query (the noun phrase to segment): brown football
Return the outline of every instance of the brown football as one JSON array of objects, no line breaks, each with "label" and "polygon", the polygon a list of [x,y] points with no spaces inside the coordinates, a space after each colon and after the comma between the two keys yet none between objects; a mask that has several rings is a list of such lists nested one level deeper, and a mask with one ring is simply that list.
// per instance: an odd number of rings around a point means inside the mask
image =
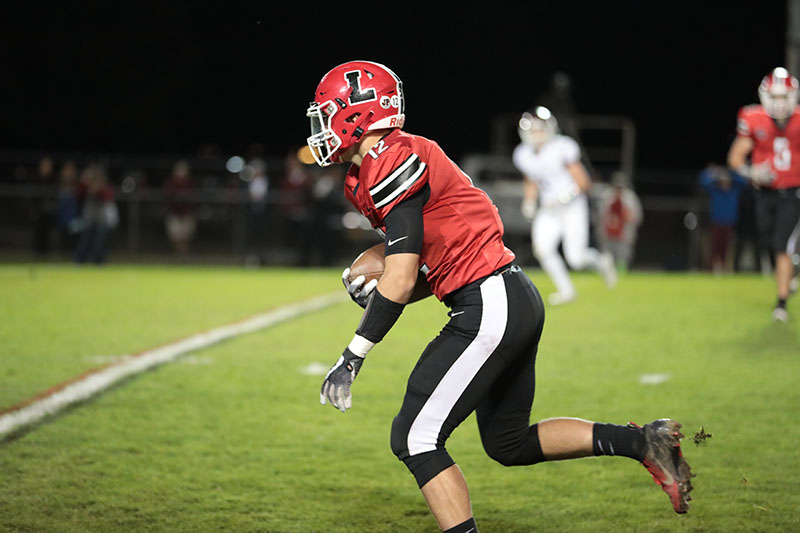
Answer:
[{"label": "brown football", "polygon": [[350,267],[349,281],[351,282],[356,278],[362,275],[365,276],[365,284],[374,279],[380,279],[384,271],[384,243],[379,243],[369,248],[363,252],[355,259]]},{"label": "brown football", "polygon": [[[349,280],[351,282],[360,275],[365,275],[365,284],[374,279],[380,279],[384,272],[385,264],[384,254],[385,248],[385,243],[379,243],[369,248],[363,252],[355,259],[350,267]],[[420,271],[414,291],[409,301],[411,303],[421,300],[432,294],[428,283],[424,275]]]}]

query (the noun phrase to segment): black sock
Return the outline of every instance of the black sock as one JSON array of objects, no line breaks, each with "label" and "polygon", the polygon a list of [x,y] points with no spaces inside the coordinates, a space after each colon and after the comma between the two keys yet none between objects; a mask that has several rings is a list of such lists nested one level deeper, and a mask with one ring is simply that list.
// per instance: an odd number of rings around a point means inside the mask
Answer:
[{"label": "black sock", "polygon": [[604,455],[615,455],[629,457],[641,462],[643,460],[646,446],[643,428],[632,426],[624,426],[612,424],[598,423],[593,424],[593,454],[597,456]]},{"label": "black sock", "polygon": [[785,309],[786,307],[786,298],[778,298],[776,307],[778,308]]},{"label": "black sock", "polygon": [[472,517],[466,521],[451,528],[442,533],[477,533],[478,531],[474,517]]}]

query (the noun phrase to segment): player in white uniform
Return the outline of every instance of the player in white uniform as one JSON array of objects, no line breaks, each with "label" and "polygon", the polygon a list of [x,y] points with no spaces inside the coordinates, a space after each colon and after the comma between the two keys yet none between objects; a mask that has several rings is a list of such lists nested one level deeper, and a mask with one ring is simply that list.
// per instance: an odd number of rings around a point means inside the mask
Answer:
[{"label": "player in white uniform", "polygon": [[602,274],[608,287],[613,287],[617,280],[612,257],[589,246],[589,210],[586,192],[591,185],[591,180],[580,159],[580,147],[572,138],[559,134],[556,119],[547,108],[539,106],[532,113],[524,112],[520,120],[518,131],[522,141],[513,151],[513,164],[524,176],[524,197],[521,212],[532,221],[532,241],[534,253],[542,267],[555,284],[557,292],[550,295],[548,301],[552,306],[575,300],[577,294],[565,264],[558,251],[560,241],[569,267],[575,270],[590,268]]}]

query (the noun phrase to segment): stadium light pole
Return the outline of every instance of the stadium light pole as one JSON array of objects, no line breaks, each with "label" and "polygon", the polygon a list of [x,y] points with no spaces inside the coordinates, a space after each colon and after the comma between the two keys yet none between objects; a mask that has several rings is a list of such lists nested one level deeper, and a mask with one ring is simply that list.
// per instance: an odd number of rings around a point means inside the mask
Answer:
[{"label": "stadium light pole", "polygon": [[787,4],[786,50],[786,67],[793,75],[797,76],[800,71],[800,0],[789,0]]}]

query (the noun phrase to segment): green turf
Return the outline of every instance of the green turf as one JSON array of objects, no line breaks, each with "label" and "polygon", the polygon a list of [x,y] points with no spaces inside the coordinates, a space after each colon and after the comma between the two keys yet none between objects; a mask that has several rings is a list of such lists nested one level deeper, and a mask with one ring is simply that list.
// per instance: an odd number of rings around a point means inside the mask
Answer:
[{"label": "green turf", "polygon": [[[370,355],[354,387],[354,409],[345,414],[317,403],[321,377],[300,372],[314,362],[329,366],[352,335],[361,310],[349,301],[280,325],[213,346],[132,379],[0,446],[0,531],[183,531],[360,532],[436,531],[436,527],[409,473],[388,449],[389,429],[402,397],[405,379],[420,351],[446,320],[442,305],[430,300],[410,306],[387,338]],[[686,425],[685,453],[696,474],[693,506],[688,516],[678,516],[641,466],[624,458],[592,458],[509,469],[492,462],[482,451],[473,417],[454,433],[448,448],[467,476],[480,531],[504,533],[539,531],[800,531],[800,466],[797,461],[800,354],[799,304],[790,301],[790,323],[774,325],[769,319],[773,282],[759,276],[714,277],[700,274],[631,274],[613,291],[606,291],[597,276],[575,275],[581,298],[572,305],[549,309],[539,356],[534,417],[574,416],[619,423],[672,416]],[[131,353],[291,301],[340,289],[337,270],[296,271],[220,269],[5,267],[1,268],[0,405],[8,405],[93,366],[91,355]],[[663,385],[641,385],[637,379],[644,373],[671,375]],[[698,447],[690,437],[702,427],[713,436]],[[539,271],[530,274],[546,294],[553,287]]]},{"label": "green turf", "polygon": [[232,322],[286,303],[338,290],[328,275],[311,275],[305,270],[271,270],[268,276],[255,270],[217,268],[117,266],[90,267],[25,265],[0,267],[0,409],[122,355],[136,353],[211,328]]}]

